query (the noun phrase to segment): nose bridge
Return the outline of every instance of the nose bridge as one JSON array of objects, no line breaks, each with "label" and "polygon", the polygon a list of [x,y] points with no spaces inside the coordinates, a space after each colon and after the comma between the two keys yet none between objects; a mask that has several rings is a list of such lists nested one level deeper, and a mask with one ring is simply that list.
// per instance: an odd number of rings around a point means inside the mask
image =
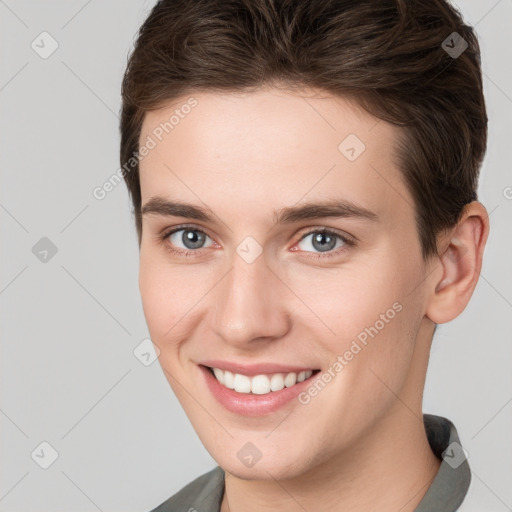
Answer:
[{"label": "nose bridge", "polygon": [[215,327],[216,332],[227,342],[232,344],[243,345],[257,338],[275,338],[284,335],[289,326],[287,312],[285,308],[282,286],[277,278],[268,267],[263,253],[253,260],[246,258],[243,251],[239,247],[237,252],[233,254],[231,261],[231,269],[223,280],[216,298]]}]

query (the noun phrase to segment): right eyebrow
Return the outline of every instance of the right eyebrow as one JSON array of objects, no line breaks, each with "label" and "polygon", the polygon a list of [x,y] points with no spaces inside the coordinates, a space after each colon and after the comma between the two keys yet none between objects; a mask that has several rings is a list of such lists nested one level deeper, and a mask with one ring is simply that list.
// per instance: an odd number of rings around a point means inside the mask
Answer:
[{"label": "right eyebrow", "polygon": [[207,222],[215,222],[216,217],[210,209],[200,207],[185,203],[170,201],[160,197],[153,197],[141,208],[141,216],[149,214],[164,216],[172,216],[189,218]]}]

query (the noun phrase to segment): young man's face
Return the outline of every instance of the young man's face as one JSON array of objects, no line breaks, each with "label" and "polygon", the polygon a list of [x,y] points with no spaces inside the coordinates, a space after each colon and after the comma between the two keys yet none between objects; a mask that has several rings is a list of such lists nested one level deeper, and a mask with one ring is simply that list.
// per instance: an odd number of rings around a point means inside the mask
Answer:
[{"label": "young man's face", "polygon": [[[354,458],[376,443],[397,438],[421,420],[421,399],[433,323],[425,316],[431,267],[422,260],[412,198],[403,182],[392,153],[398,132],[341,98],[302,96],[272,89],[245,94],[202,93],[190,95],[198,101],[196,107],[181,109],[189,95],[145,117],[140,142],[142,146],[151,137],[157,144],[139,164],[143,208],[153,198],[192,205],[210,213],[212,220],[144,213],[140,257],[140,292],[151,338],[160,351],[159,360],[167,378],[207,450],[224,469],[248,480],[295,477],[338,455]],[[204,366],[267,364],[270,368],[240,371],[247,374],[267,374],[269,380],[258,378],[262,394],[249,394],[226,389],[204,368]],[[323,202],[353,207],[338,216],[284,218],[284,210]],[[279,387],[278,369],[321,370],[308,379],[279,391],[263,392],[270,381]],[[181,114],[167,135],[159,125],[168,121],[177,108]],[[248,379],[235,377],[238,386],[247,385]],[[183,229],[162,239],[173,228]]]}]

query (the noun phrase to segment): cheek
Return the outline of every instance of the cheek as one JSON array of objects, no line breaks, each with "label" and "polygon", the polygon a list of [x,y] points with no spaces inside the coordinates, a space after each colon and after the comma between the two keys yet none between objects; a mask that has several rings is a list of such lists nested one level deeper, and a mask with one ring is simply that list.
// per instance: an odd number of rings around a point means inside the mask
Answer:
[{"label": "cheek", "polygon": [[402,259],[384,255],[373,260],[371,264],[347,266],[336,270],[320,270],[316,272],[296,272],[288,277],[294,284],[298,296],[302,298],[307,308],[302,308],[304,323],[318,326],[315,338],[330,357],[332,363],[340,356],[346,355],[348,373],[355,379],[362,379],[368,386],[377,379],[367,370],[372,369],[381,377],[397,383],[408,373],[416,335],[422,316],[422,287],[410,292],[421,279],[421,268],[414,263],[402,264]]},{"label": "cheek", "polygon": [[[311,417],[325,417],[326,435],[340,439],[348,439],[362,426],[370,424],[390,407],[403,387],[410,372],[415,339],[422,316],[421,290],[411,294],[410,280],[414,279],[415,271],[411,268],[393,272],[393,265],[383,266],[358,272],[353,271],[327,279],[308,296],[308,305],[336,335],[315,336],[328,356],[326,364],[332,371],[333,378],[317,398],[311,398]],[[307,289],[308,281],[304,276],[298,296]],[[318,331],[325,329],[317,320]]]},{"label": "cheek", "polygon": [[139,287],[145,319],[152,339],[162,351],[170,351],[175,350],[179,343],[189,338],[193,333],[194,326],[198,325],[203,307],[208,301],[208,291],[212,289],[215,284],[215,276],[206,266],[196,265],[189,266],[185,265],[170,264],[165,255],[148,249],[141,248],[139,268]]},{"label": "cheek", "polygon": [[[324,338],[332,340],[333,348],[338,349],[337,343],[341,340],[351,339],[367,328],[379,321],[380,315],[391,309],[389,316],[394,317],[396,312],[393,308],[393,304],[404,301],[405,289],[405,283],[402,277],[397,278],[389,269],[379,268],[375,265],[354,267],[345,266],[339,269],[325,269],[301,271],[297,269],[288,275],[285,280],[293,284],[293,289],[303,302],[303,318],[311,318],[312,324],[326,327],[330,331],[330,335]],[[315,316],[314,322],[311,315]]]},{"label": "cheek", "polygon": [[[139,275],[139,287],[145,318],[154,342],[161,342],[171,334],[173,326],[178,324],[180,318],[184,316],[189,306],[189,296],[194,289],[193,274],[184,277],[183,272],[180,273],[179,268],[165,263],[162,258],[147,250],[142,247],[140,252]],[[185,280],[188,286],[184,284]]]}]

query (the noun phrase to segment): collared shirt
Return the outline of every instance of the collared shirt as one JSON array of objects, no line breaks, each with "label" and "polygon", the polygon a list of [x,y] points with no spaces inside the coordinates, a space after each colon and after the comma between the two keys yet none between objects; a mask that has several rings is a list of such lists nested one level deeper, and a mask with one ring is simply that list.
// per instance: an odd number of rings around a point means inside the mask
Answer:
[{"label": "collared shirt", "polygon": [[[463,511],[460,507],[467,493],[471,480],[471,472],[454,425],[446,418],[425,413],[423,417],[428,440],[434,454],[442,459],[438,472],[423,498],[416,508],[414,512],[446,512]],[[187,485],[174,495],[150,512],[219,512],[224,492],[224,471],[218,466],[212,470],[202,475]]]}]

